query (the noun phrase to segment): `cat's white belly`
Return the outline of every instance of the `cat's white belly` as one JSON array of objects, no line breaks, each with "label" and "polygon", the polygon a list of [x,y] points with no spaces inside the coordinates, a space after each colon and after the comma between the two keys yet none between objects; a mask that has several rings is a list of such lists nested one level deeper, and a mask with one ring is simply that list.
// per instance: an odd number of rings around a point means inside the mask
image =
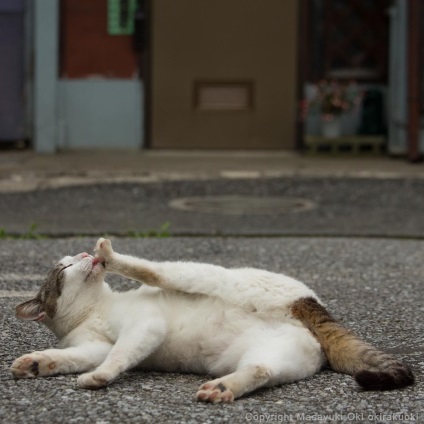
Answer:
[{"label": "cat's white belly", "polygon": [[180,301],[173,305],[167,304],[165,313],[168,329],[164,342],[154,353],[141,364],[142,368],[163,371],[173,371],[203,373],[208,373],[212,365],[222,354],[240,333],[253,324],[259,321],[244,311],[238,308],[229,307],[218,300],[204,298],[193,303],[189,298],[185,303]]},{"label": "cat's white belly", "polygon": [[174,310],[168,306],[167,314],[168,328],[167,336],[161,346],[145,360],[140,365],[141,369],[171,372],[182,372],[203,373],[215,375],[222,375],[230,373],[236,370],[241,361],[248,353],[267,343],[269,351],[280,347],[286,338],[298,333],[302,337],[306,339],[312,353],[311,360],[321,361],[320,347],[312,335],[298,323],[279,321],[257,317],[252,313],[237,307],[232,307],[219,300],[209,298],[183,304],[178,303]]}]

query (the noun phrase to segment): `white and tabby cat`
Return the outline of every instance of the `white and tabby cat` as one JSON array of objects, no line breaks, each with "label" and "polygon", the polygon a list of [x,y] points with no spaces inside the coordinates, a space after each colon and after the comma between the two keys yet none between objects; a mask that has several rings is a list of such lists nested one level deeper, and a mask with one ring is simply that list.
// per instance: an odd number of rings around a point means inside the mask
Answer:
[{"label": "white and tabby cat", "polygon": [[[217,378],[202,385],[197,393],[197,400],[212,402],[229,402],[262,386],[271,386],[307,378],[318,372],[327,360],[335,370],[353,375],[363,388],[384,390],[403,387],[413,383],[413,375],[406,365],[362,341],[335,321],[327,312],[313,291],[300,282],[283,275],[252,268],[230,269],[208,264],[185,262],[153,262],[113,252],[110,240],[99,239],[96,246],[96,257],[83,253],[73,257],[66,257],[51,271],[36,297],[17,306],[16,313],[20,318],[42,322],[60,339],[60,348],[26,354],[15,360],[10,370],[16,378],[29,378],[69,373],[83,373],[78,379],[78,387],[92,389],[107,386],[123,372],[136,366],[146,370],[210,374]],[[104,281],[106,270],[145,283],[139,289],[120,293],[112,291]]]}]

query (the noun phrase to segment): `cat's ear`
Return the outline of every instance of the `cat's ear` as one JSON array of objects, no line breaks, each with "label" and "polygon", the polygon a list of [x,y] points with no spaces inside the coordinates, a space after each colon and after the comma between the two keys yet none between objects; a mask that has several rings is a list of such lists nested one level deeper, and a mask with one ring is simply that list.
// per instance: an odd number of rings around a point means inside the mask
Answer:
[{"label": "cat's ear", "polygon": [[25,320],[30,320],[37,321],[41,320],[45,317],[46,313],[44,311],[40,300],[36,298],[29,300],[20,304],[16,306],[15,311],[17,317]]}]

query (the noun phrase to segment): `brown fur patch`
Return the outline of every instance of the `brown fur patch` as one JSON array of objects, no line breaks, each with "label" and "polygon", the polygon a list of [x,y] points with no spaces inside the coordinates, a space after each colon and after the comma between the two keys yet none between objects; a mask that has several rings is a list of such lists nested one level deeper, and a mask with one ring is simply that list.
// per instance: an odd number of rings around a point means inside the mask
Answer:
[{"label": "brown fur patch", "polygon": [[42,306],[45,311],[50,318],[54,318],[56,314],[57,308],[57,302],[62,292],[64,273],[60,272],[65,268],[61,265],[57,265],[54,269],[50,271],[45,280],[37,296],[41,300]]},{"label": "brown fur patch", "polygon": [[137,280],[144,282],[149,285],[152,286],[160,286],[161,278],[154,272],[146,269],[144,270],[138,270],[137,273]]},{"label": "brown fur patch", "polygon": [[[55,317],[57,310],[57,301],[62,292],[64,274],[60,272],[65,268],[63,265],[59,265],[52,269],[48,274],[35,298],[20,304],[16,306],[16,316],[26,319],[35,319],[39,313],[44,312],[51,318]],[[32,318],[27,317],[32,314]]]},{"label": "brown fur patch", "polygon": [[[162,280],[158,274],[151,270],[145,267],[137,265],[132,265],[122,264],[117,261],[112,264],[110,268],[113,272],[117,272],[122,275],[128,278],[144,283],[148,285],[157,287],[161,287]],[[105,267],[108,271],[108,262]]]},{"label": "brown fur patch", "polygon": [[356,376],[359,384],[366,388],[373,388],[381,390],[403,387],[413,383],[413,376],[411,371],[406,365],[387,354],[378,350],[361,339],[334,319],[323,306],[318,303],[316,299],[311,298],[302,298],[293,303],[291,309],[293,316],[301,321],[314,335],[320,343],[332,368],[337,371]]},{"label": "brown fur patch", "polygon": [[313,298],[303,298],[293,303],[291,310],[294,317],[300,320],[314,335],[318,340],[327,356],[329,362],[333,369],[337,371],[352,374],[361,369],[360,364],[356,360],[346,362],[344,357],[348,350],[352,358],[354,357],[353,353],[350,348],[352,338],[354,337],[352,333],[337,322],[328,311]]}]

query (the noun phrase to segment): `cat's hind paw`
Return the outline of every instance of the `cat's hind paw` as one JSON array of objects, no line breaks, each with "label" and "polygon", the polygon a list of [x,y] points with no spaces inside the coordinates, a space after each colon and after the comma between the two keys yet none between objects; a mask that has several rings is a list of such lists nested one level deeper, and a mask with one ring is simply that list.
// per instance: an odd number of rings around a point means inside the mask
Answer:
[{"label": "cat's hind paw", "polygon": [[86,373],[79,376],[77,382],[79,388],[95,390],[106,386],[114,379],[109,373],[105,372],[94,371],[92,372]]},{"label": "cat's hind paw", "polygon": [[56,373],[56,365],[54,361],[47,355],[41,352],[33,352],[33,353],[24,355],[16,359],[11,366],[10,370],[15,378],[35,378],[39,376],[45,376],[52,375]]},{"label": "cat's hind paw", "polygon": [[221,382],[212,381],[204,384],[200,387],[196,395],[196,399],[199,401],[213,403],[219,403],[221,402],[226,403],[230,403],[234,401],[234,396],[233,392],[229,389]]},{"label": "cat's hind paw", "polygon": [[94,249],[95,255],[100,258],[107,260],[109,259],[110,260],[114,252],[112,248],[112,244],[110,240],[108,239],[103,238],[99,238]]}]

